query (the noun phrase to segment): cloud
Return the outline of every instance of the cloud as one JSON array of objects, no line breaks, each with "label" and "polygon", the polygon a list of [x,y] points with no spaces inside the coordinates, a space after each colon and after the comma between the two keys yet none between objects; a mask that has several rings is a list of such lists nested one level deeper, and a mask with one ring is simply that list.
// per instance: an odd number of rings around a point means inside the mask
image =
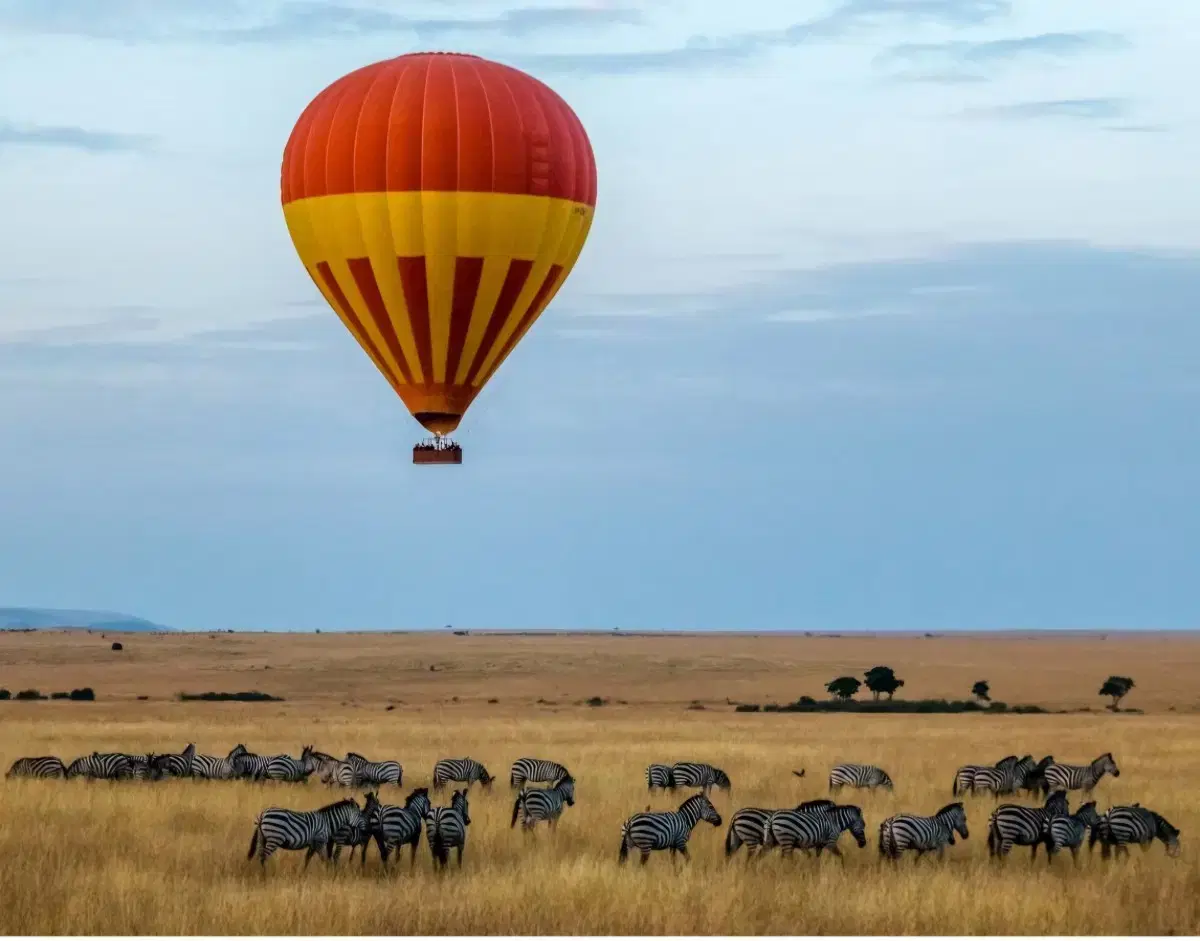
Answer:
[{"label": "cloud", "polygon": [[1011,0],[843,0],[828,14],[776,30],[747,31],[719,37],[693,36],[681,46],[652,50],[571,54],[532,54],[521,56],[519,61],[541,71],[584,74],[615,74],[678,71],[735,65],[759,57],[774,49],[795,47],[810,43],[835,40],[891,25],[910,26],[929,24],[957,28],[981,25],[1011,13]]},{"label": "cloud", "polygon": [[907,43],[894,46],[875,56],[875,66],[892,71],[891,78],[907,81],[930,81],[951,83],[986,80],[993,77],[998,66],[1026,59],[1065,59],[1093,52],[1111,51],[1128,48],[1130,43],[1123,35],[1107,31],[1077,31],[1073,32],[1054,32],[989,41],[972,41],[960,40],[937,43]]},{"label": "cloud", "polygon": [[73,126],[56,126],[32,124],[20,124],[0,119],[0,149],[10,146],[18,146],[68,149],[94,154],[127,153],[143,153],[152,149],[153,140],[150,136],[96,130]]},{"label": "cloud", "polygon": [[1030,101],[982,108],[975,108],[962,112],[964,116],[1013,120],[1065,119],[1081,121],[1115,120],[1126,116],[1129,110],[1127,99],[1104,97],[1100,98],[1086,98]]},{"label": "cloud", "polygon": [[543,7],[516,7],[486,18],[410,16],[373,6],[327,0],[288,0],[263,13],[266,4],[227,0],[180,0],[151,4],[138,0],[53,0],[0,0],[0,31],[51,34],[130,42],[187,42],[231,45],[361,37],[374,34],[409,33],[421,38],[462,33],[493,33],[520,38],[539,32],[637,23],[641,16],[632,8],[607,5],[563,5]]}]

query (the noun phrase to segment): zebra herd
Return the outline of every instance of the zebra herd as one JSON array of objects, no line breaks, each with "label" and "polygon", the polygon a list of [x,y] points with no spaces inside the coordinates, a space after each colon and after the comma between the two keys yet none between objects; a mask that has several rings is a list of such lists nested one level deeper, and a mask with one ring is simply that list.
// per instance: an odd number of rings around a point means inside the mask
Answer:
[{"label": "zebra herd", "polygon": [[[378,790],[385,786],[402,787],[404,770],[397,760],[372,761],[352,751],[340,759],[305,745],[299,757],[254,754],[240,743],[224,757],[200,755],[191,743],[179,753],[137,754],[92,752],[67,764],[55,757],[20,758],[10,767],[7,777],[159,780],[169,778],[305,783],[314,774],[326,785],[366,791],[362,807],[355,798],[344,798],[312,811],[269,807],[256,816],[248,859],[258,856],[261,866],[278,850],[306,850],[305,869],[315,854],[335,864],[343,847],[359,851],[363,865],[372,840],[386,869],[391,854],[409,846],[411,868],[424,832],[435,867],[446,868],[452,850],[461,868],[470,820],[468,792],[473,783],[487,791],[495,780],[483,764],[472,758],[439,759],[432,768],[432,792],[440,792],[450,783],[462,784],[446,805],[433,805],[427,787],[414,788],[402,805],[382,803]],[[1172,857],[1179,852],[1179,830],[1160,814],[1139,804],[1113,806],[1101,815],[1092,799],[1070,812],[1067,793],[1081,790],[1087,797],[1106,774],[1121,775],[1111,752],[1085,765],[1060,764],[1051,756],[1009,755],[992,765],[967,765],[956,770],[951,790],[955,798],[990,794],[997,803],[986,824],[989,856],[1003,858],[1016,846],[1030,846],[1032,859],[1044,845],[1048,861],[1065,848],[1076,862],[1085,838],[1090,852],[1099,842],[1103,859],[1136,843],[1147,849],[1157,838]],[[744,846],[749,861],[778,847],[785,858],[797,850],[843,857],[837,843],[848,830],[860,849],[867,845],[867,824],[861,807],[823,798],[784,808],[743,807],[730,816],[724,847],[727,860]],[[724,820],[710,799],[711,790],[732,791],[729,774],[711,764],[684,761],[650,764],[644,773],[648,790],[697,789],[674,810],[637,812],[621,824],[618,860],[623,864],[635,850],[644,865],[657,850],[688,859],[688,842],[700,821],[720,828]],[[575,805],[575,779],[564,764],[540,758],[519,758],[511,767],[510,786],[516,793],[509,827],[529,831],[542,821],[553,831],[566,809]],[[880,857],[896,861],[905,853],[944,855],[946,847],[969,835],[965,803],[959,799],[930,816],[898,812],[877,826]],[[828,777],[829,794],[834,797],[844,788],[894,791],[892,777],[875,765],[851,763],[833,766]],[[1041,807],[999,802],[1000,798],[1022,792],[1044,798]]]}]

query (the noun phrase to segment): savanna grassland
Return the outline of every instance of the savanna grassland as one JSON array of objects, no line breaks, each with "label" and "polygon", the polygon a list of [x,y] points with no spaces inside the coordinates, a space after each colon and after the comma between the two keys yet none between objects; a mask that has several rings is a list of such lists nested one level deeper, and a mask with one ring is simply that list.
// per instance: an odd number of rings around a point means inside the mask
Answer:
[{"label": "savanna grassland", "polygon": [[[428,781],[436,758],[472,755],[499,777],[490,793],[474,788],[464,869],[433,874],[424,841],[412,871],[406,860],[385,874],[373,849],[367,862],[300,870],[303,854],[278,853],[263,872],[246,858],[255,814],[269,804],[312,809],[333,798],[320,784],[0,782],[0,932],[11,934],[629,934],[971,934],[1196,934],[1200,929],[1200,638],[1194,636],[854,637],[387,635],[126,635],[123,652],[109,650],[113,637],[84,633],[0,633],[0,685],[11,690],[94,687],[98,702],[0,702],[0,763],[25,755],[180,750],[188,743],[221,756],[240,741],[259,753],[298,752],[303,745],[402,761],[406,784],[391,800]],[[1066,853],[1050,867],[1020,847],[1002,864],[988,860],[984,838],[991,799],[967,800],[971,835],[937,860],[881,865],[876,848],[877,822],[898,809],[930,814],[949,801],[954,768],[1018,752],[1082,762],[1111,749],[1123,773],[1099,784],[1099,807],[1140,800],[1182,828],[1182,856],[1169,860],[1160,846],[1108,864],[1084,852],[1077,870]],[[870,843],[861,851],[844,835],[845,865],[832,858],[725,862],[722,829],[700,824],[692,839],[690,865],[655,856],[646,867],[616,865],[621,820],[634,811],[675,806],[684,796],[647,795],[643,775],[647,762],[708,760],[730,773],[734,791],[713,798],[723,816],[742,806],[784,807],[824,794],[828,767],[847,759],[881,764],[897,782],[894,795],[842,795],[865,809]],[[1043,716],[895,716],[735,714],[729,701],[782,702],[822,694],[824,681],[888,664],[907,682],[901,696],[965,698],[974,680],[987,679],[996,699],[1078,712]],[[576,807],[568,809],[556,834],[510,831],[509,764],[525,754],[567,763],[578,779]],[[1110,673],[1134,676],[1138,685],[1125,704],[1146,714],[1107,714],[1095,690]],[[285,697],[281,703],[180,703],[177,692],[254,690]],[[599,708],[582,704],[594,695],[609,701]]]}]

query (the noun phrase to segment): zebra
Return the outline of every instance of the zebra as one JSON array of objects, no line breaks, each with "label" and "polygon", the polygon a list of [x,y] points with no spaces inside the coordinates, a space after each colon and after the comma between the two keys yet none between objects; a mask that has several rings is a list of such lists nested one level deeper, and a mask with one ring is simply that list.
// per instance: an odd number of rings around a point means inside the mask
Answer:
[{"label": "zebra", "polygon": [[245,779],[260,780],[264,778],[267,767],[271,760],[269,756],[262,756],[249,752],[244,745],[239,743],[229,752],[228,759],[234,768],[235,776]]},{"label": "zebra", "polygon": [[157,755],[148,761],[149,776],[156,780],[165,777],[181,778],[192,776],[192,765],[195,754],[195,744],[189,744],[182,753]]},{"label": "zebra", "polygon": [[1034,808],[1013,804],[1002,804],[993,811],[989,819],[987,840],[989,856],[1005,857],[1014,845],[1031,847],[1031,860],[1036,857],[1037,847],[1043,840],[1043,833],[1046,822],[1052,817],[1069,815],[1067,793],[1058,789],[1047,798],[1042,808]]},{"label": "zebra", "polygon": [[305,745],[299,760],[287,755],[277,755],[269,759],[261,776],[267,780],[290,782],[305,782],[317,767],[312,747]]},{"label": "zebra", "polygon": [[153,754],[135,754],[119,753],[129,762],[129,772],[128,776],[136,780],[146,780],[154,778],[152,763],[157,756]]},{"label": "zebra", "polygon": [[273,807],[263,810],[256,818],[247,859],[253,859],[257,848],[261,865],[264,869],[267,859],[278,849],[307,850],[304,865],[305,870],[314,854],[324,851],[327,860],[331,860],[335,834],[344,830],[355,814],[361,815],[361,811],[355,801],[347,798],[312,811],[299,811]]},{"label": "zebra", "polygon": [[1003,795],[1011,795],[1019,789],[1028,774],[1034,769],[1035,765],[1031,755],[1027,755],[1018,761],[1004,768],[984,768],[977,771],[974,776],[972,789],[974,793],[982,792],[990,792],[996,800]]},{"label": "zebra", "polygon": [[[737,810],[731,817],[725,841],[725,855],[728,860],[742,845],[747,846],[747,860],[754,858],[756,849],[762,849],[766,827],[772,814],[779,811],[748,807]],[[795,811],[802,812],[808,810],[823,809],[835,806],[833,801],[826,799],[819,799],[805,802],[794,808]]]},{"label": "zebra", "polygon": [[722,770],[708,764],[692,762],[679,762],[672,766],[672,780],[675,787],[700,787],[703,793],[708,794],[713,787],[727,791],[731,790],[731,783],[727,774]]},{"label": "zebra", "polygon": [[619,863],[624,864],[631,848],[636,848],[641,854],[641,865],[646,863],[652,851],[669,850],[673,859],[678,853],[688,860],[687,843],[696,824],[703,820],[718,828],[722,823],[722,818],[706,795],[701,792],[685,800],[676,811],[648,811],[635,814],[622,823]]},{"label": "zebra", "polygon": [[355,848],[360,848],[364,863],[370,832],[367,818],[352,798],[349,804],[341,811],[332,829],[330,847],[332,851],[332,862],[336,864],[343,846],[350,846],[350,861],[353,862]]},{"label": "zebra", "polygon": [[652,791],[656,789],[669,790],[674,790],[676,786],[673,775],[673,769],[671,765],[654,763],[649,765],[646,769],[646,777],[648,790]]},{"label": "zebra", "polygon": [[[229,756],[223,758],[215,756],[197,754],[193,755],[191,770],[193,778],[207,780],[229,780],[239,776],[232,757],[235,752],[231,751]],[[237,746],[242,748],[244,752],[244,746]]]},{"label": "zebra", "polygon": [[1131,806],[1116,806],[1109,809],[1092,829],[1089,839],[1089,850],[1099,841],[1102,847],[1102,858],[1108,859],[1114,847],[1127,856],[1129,844],[1138,843],[1145,852],[1149,849],[1154,839],[1159,839],[1164,845],[1169,856],[1177,856],[1180,851],[1180,829],[1174,826],[1158,813],[1135,804]]},{"label": "zebra", "polygon": [[461,869],[467,829],[471,822],[468,806],[467,788],[453,792],[450,805],[433,807],[426,812],[425,819],[427,837],[435,867],[445,868],[449,863],[449,850],[453,847],[456,851],[458,865]]},{"label": "zebra", "polygon": [[466,783],[468,790],[472,782],[478,781],[484,789],[489,789],[494,779],[487,771],[483,764],[471,758],[461,758],[457,759],[441,759],[436,762],[433,772],[433,791],[441,791],[448,782]]},{"label": "zebra", "polygon": [[877,787],[882,787],[890,791],[893,787],[893,782],[885,771],[873,765],[847,763],[836,765],[831,771],[829,777],[829,788],[831,793],[837,793],[844,786],[873,789]]},{"label": "zebra", "polygon": [[358,753],[348,752],[344,761],[354,769],[354,786],[392,784],[398,787],[402,785],[403,771],[402,766],[394,760],[387,760],[380,762],[374,762],[370,761]]},{"label": "zebra", "polygon": [[[406,799],[403,807],[381,803],[374,792],[367,793],[364,811],[369,831],[375,840],[385,868],[392,849],[407,845],[411,846],[410,867],[415,865],[415,859],[426,815],[431,809],[427,787],[414,789]],[[366,854],[363,850],[363,863]]]},{"label": "zebra", "polygon": [[[952,796],[957,797],[963,794],[973,793],[975,776],[978,772],[988,770],[990,766],[976,765],[966,765],[957,769],[952,787]],[[1018,760],[1017,756],[1011,754],[990,767],[996,769],[1004,769],[1016,764]]]},{"label": "zebra", "polygon": [[556,829],[559,818],[567,806],[574,806],[574,779],[568,775],[545,788],[523,788],[518,792],[513,807],[510,829],[516,825],[518,818],[522,818],[522,829],[527,832],[533,828],[539,820],[547,821],[552,829]]},{"label": "zebra", "polygon": [[932,817],[903,814],[894,815],[881,822],[879,832],[879,854],[897,861],[905,850],[915,850],[919,859],[927,852],[936,851],[939,858],[943,858],[946,846],[954,844],[956,831],[965,841],[969,834],[963,802],[956,802],[945,806]]},{"label": "zebra", "polygon": [[1054,762],[1053,755],[1045,755],[1029,772],[1021,784],[1020,789],[1031,794],[1049,794],[1049,788],[1046,784],[1045,774],[1046,768]]},{"label": "zebra", "polygon": [[551,783],[571,776],[567,768],[561,764],[546,759],[528,758],[520,758],[513,763],[510,774],[510,787],[514,789],[521,789],[528,783]]},{"label": "zebra", "polygon": [[834,806],[801,811],[784,811],[772,813],[764,829],[763,849],[767,850],[777,845],[781,847],[783,856],[790,856],[795,849],[807,850],[814,849],[819,857],[826,848],[845,862],[837,843],[842,833],[849,829],[860,849],[866,846],[865,822],[861,809],[854,805],[834,805]]},{"label": "zebra", "polygon": [[129,756],[117,753],[94,753],[75,759],[65,770],[65,778],[84,777],[89,780],[101,779],[120,780],[133,777],[133,770]]},{"label": "zebra", "polygon": [[6,774],[6,778],[21,777],[40,779],[50,779],[65,778],[67,774],[67,768],[59,758],[52,756],[26,757],[17,759]]},{"label": "zebra", "polygon": [[1121,776],[1111,752],[1100,756],[1086,766],[1080,766],[1052,763],[1045,768],[1045,789],[1080,790],[1090,794],[1105,773],[1111,773],[1114,778]]},{"label": "zebra", "polygon": [[1065,847],[1070,850],[1073,860],[1078,866],[1078,853],[1087,830],[1093,830],[1099,824],[1100,818],[1096,811],[1096,801],[1091,801],[1080,806],[1074,814],[1049,817],[1043,824],[1044,839],[1048,864],[1052,862],[1054,854]]}]

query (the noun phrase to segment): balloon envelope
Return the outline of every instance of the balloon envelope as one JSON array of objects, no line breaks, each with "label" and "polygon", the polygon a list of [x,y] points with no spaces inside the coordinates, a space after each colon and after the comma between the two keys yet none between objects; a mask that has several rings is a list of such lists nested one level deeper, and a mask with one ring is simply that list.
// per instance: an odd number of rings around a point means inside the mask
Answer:
[{"label": "balloon envelope", "polygon": [[555,295],[575,263],[590,229],[596,198],[596,169],[590,142],[578,117],[553,90],[521,71],[474,56],[448,53],[419,53],[379,62],[345,75],[318,94],[301,115],[283,152],[281,192],[285,221],[300,258],[320,291],[414,416],[428,430],[441,436],[454,430],[470,404]]}]

